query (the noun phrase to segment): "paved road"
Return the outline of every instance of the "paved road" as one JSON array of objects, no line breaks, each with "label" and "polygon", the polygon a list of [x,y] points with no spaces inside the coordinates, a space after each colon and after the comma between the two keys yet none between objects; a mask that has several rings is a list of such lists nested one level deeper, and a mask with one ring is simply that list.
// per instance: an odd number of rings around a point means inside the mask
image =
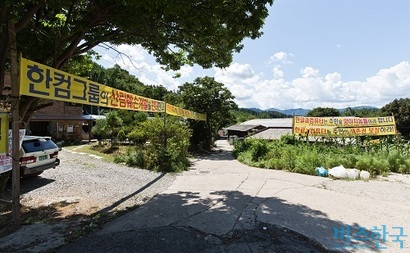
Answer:
[{"label": "paved road", "polygon": [[[225,142],[219,142],[218,146],[222,151],[197,160],[190,171],[182,173],[167,190],[140,208],[109,223],[101,230],[88,237],[59,248],[57,252],[245,252],[325,252],[338,249],[344,252],[410,252],[410,237],[393,237],[403,228],[405,234],[410,234],[410,175],[392,175],[383,180],[359,181],[345,181],[248,167],[234,160],[229,152],[224,152],[230,148]],[[377,236],[379,231],[386,236],[383,240],[367,240]],[[323,245],[325,249],[303,236],[311,238]],[[400,240],[403,240],[403,248],[400,248]]]}]

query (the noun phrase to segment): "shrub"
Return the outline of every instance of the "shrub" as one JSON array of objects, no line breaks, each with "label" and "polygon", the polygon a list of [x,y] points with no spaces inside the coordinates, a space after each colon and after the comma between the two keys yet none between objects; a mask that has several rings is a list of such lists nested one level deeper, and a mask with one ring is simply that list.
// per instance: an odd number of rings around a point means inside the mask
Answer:
[{"label": "shrub", "polygon": [[262,140],[255,140],[252,144],[251,151],[252,161],[256,162],[257,161],[258,161],[265,156],[268,152],[268,147],[266,141]]},{"label": "shrub", "polygon": [[327,138],[322,140],[322,142],[311,143],[298,141],[291,145],[286,144],[291,137],[285,137],[280,141],[274,141],[270,142],[259,140],[247,140],[235,143],[235,154],[239,161],[252,166],[257,166],[307,174],[314,174],[314,169],[319,166],[327,168],[332,168],[341,165],[347,168],[354,168],[369,171],[372,176],[379,175],[387,175],[390,171],[402,173],[410,173],[410,159],[406,159],[410,152],[410,145],[407,143],[390,143],[388,138],[376,146],[374,145],[366,149],[362,146],[360,138],[353,144],[346,144],[346,140],[343,146],[338,141]]},{"label": "shrub", "polygon": [[191,132],[187,126],[180,122],[177,118],[171,117],[167,117],[166,125],[164,125],[164,121],[158,117],[144,122],[139,125],[139,129],[132,132],[140,140],[145,140],[146,144],[140,145],[143,151],[135,153],[129,160],[129,162],[150,170],[158,171],[173,172],[185,170],[188,168],[189,164],[188,155],[189,141],[191,134]]},{"label": "shrub", "polygon": [[233,156],[236,158],[238,157],[240,153],[247,151],[252,145],[252,140],[246,139],[243,141],[238,141],[234,142]]}]

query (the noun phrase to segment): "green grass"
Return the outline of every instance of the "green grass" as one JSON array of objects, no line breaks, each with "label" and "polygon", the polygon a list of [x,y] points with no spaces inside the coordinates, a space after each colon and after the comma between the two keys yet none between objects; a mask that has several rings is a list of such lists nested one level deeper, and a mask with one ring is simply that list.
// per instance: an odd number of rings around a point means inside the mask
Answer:
[{"label": "green grass", "polygon": [[272,141],[251,139],[235,143],[234,155],[241,162],[251,166],[271,169],[284,170],[298,173],[316,175],[315,167],[323,167],[327,169],[337,166],[342,165],[346,168],[355,168],[368,171],[373,176],[379,175],[386,176],[389,172],[406,173],[410,173],[410,144],[403,141],[401,142],[396,140],[382,139],[376,144],[367,144],[359,139],[356,140],[357,144],[345,145],[334,142],[318,142],[312,143],[293,141],[289,143],[289,138],[283,138],[285,139]]},{"label": "green grass", "polygon": [[114,163],[114,160],[116,156],[120,155],[125,153],[129,146],[118,146],[114,148],[111,148],[108,144],[104,145],[104,144],[100,145],[93,143],[85,145],[69,146],[63,148],[72,151],[79,152],[96,155],[102,157],[105,161]]}]

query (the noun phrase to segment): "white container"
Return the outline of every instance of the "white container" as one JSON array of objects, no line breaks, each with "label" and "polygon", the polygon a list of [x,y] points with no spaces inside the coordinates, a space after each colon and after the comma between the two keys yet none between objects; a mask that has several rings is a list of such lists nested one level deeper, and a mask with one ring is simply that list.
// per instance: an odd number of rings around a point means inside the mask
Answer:
[{"label": "white container", "polygon": [[367,180],[369,180],[370,176],[370,173],[367,171],[362,170],[361,172],[360,170],[360,179]]},{"label": "white container", "polygon": [[347,172],[345,168],[344,169],[343,165],[342,165],[329,169],[328,174],[331,176],[335,178],[339,178],[339,179],[343,178],[347,178]]},{"label": "white container", "polygon": [[359,178],[359,170],[352,168],[354,169],[346,169],[347,173],[347,177],[348,179],[355,180]]}]

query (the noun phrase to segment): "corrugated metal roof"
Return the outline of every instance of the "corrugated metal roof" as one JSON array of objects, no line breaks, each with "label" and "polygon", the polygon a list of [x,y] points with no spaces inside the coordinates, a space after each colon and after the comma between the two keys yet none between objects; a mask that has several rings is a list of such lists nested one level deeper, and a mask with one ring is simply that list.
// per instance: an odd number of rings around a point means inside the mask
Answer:
[{"label": "corrugated metal roof", "polygon": [[261,125],[245,125],[239,124],[241,125],[234,125],[227,128],[226,130],[237,131],[247,131],[251,130],[260,126]]},{"label": "corrugated metal roof", "polygon": [[276,139],[280,139],[282,135],[292,134],[292,129],[280,129],[270,128],[263,131],[249,137],[247,138],[264,139],[272,140]]},{"label": "corrugated metal roof", "polygon": [[277,127],[292,128],[293,120],[293,118],[276,118],[274,119],[255,119],[243,122],[241,125],[261,125],[268,128],[271,127]]}]

